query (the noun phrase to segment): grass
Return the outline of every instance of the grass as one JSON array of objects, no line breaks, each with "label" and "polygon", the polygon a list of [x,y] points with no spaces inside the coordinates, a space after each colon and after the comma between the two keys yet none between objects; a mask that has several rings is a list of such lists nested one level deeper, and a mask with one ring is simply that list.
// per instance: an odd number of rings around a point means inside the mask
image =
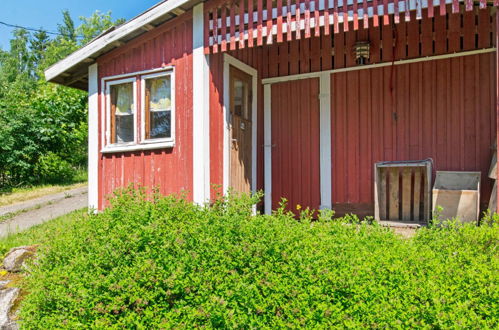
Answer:
[{"label": "grass", "polygon": [[37,226],[35,226],[23,232],[11,235],[4,238],[0,238],[0,256],[2,256],[14,247],[26,245],[40,244],[43,245],[48,243],[54,236],[63,235],[68,227],[77,220],[87,216],[87,209],[85,208],[73,212]]}]

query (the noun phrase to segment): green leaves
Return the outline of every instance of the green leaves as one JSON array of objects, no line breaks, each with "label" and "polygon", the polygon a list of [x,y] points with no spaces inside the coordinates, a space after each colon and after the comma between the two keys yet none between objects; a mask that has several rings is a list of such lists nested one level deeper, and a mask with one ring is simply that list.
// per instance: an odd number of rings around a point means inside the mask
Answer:
[{"label": "green leaves", "polygon": [[281,213],[273,216],[251,215],[251,207],[257,198],[231,196],[217,201],[210,207],[202,208],[175,197],[148,196],[142,191],[127,190],[120,193],[111,202],[112,206],[102,213],[70,224],[64,233],[58,232],[48,239],[49,245],[40,247],[40,257],[27,280],[28,295],[23,302],[22,316],[25,328],[53,327],[78,328],[160,328],[205,326],[226,328],[339,327],[365,328],[452,327],[497,328],[498,222],[481,227],[467,225],[421,229],[413,239],[401,239],[386,228],[366,223],[352,223],[352,217],[332,219],[329,215],[323,220],[312,222],[300,221]]},{"label": "green leaves", "polygon": [[[82,17],[80,26],[76,27],[69,12],[63,11],[63,23],[59,25],[60,36],[52,39],[43,31],[31,33],[23,29],[14,30],[9,52],[0,50],[0,139],[3,143],[0,147],[0,189],[11,186],[39,183],[44,183],[45,173],[51,178],[47,181],[53,182],[58,177],[57,183],[66,182],[71,177],[70,170],[74,173],[76,167],[84,167],[86,163],[87,117],[87,98],[84,92],[46,83],[44,77],[44,69],[76,50],[98,34],[121,21],[112,21],[110,13],[103,14],[96,12],[89,18]],[[53,163],[55,159],[60,159],[60,164]],[[46,157],[51,157],[49,167]]]}]

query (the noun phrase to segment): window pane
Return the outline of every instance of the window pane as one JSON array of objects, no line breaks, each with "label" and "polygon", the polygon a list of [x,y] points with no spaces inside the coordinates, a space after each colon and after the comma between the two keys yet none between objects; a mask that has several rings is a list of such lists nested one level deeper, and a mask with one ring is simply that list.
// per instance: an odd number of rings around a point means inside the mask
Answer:
[{"label": "window pane", "polygon": [[116,143],[120,143],[133,142],[134,140],[134,115],[116,115]]},{"label": "window pane", "polygon": [[146,139],[153,139],[170,138],[172,130],[171,127],[172,122],[171,113],[171,76],[165,76],[146,80],[146,121],[148,118],[146,130]]},{"label": "window pane", "polygon": [[111,87],[112,121],[112,135],[113,133],[112,143],[119,143],[134,142],[134,111],[133,88],[133,83],[124,83],[126,84],[112,85]]},{"label": "window pane", "polygon": [[150,111],[159,110],[165,110],[170,109],[171,105],[171,79],[169,75],[164,77],[156,78],[147,80],[147,87],[150,92]]},{"label": "window pane", "polygon": [[150,139],[167,138],[171,137],[171,111],[157,111],[151,112],[150,119],[150,126],[151,128],[150,133]]}]

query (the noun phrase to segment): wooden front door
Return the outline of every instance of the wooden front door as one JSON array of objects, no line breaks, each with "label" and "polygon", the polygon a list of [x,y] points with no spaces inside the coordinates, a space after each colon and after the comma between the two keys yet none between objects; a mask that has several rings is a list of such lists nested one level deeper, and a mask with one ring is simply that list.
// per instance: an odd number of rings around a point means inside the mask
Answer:
[{"label": "wooden front door", "polygon": [[230,135],[231,139],[230,146],[230,188],[237,192],[244,193],[251,193],[252,171],[252,77],[249,75],[231,66],[230,71]]}]

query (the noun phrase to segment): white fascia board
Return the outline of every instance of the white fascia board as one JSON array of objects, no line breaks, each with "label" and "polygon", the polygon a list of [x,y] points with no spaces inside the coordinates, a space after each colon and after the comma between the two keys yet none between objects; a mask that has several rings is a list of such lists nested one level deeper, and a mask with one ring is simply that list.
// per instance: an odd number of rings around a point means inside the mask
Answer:
[{"label": "white fascia board", "polygon": [[131,33],[154,21],[175,9],[188,3],[191,0],[169,0],[149,10],[117,28],[117,29],[94,40],[88,44],[47,69],[45,73],[46,80],[49,81],[55,78],[69,69],[86,59],[93,56],[109,44],[117,41]]}]

